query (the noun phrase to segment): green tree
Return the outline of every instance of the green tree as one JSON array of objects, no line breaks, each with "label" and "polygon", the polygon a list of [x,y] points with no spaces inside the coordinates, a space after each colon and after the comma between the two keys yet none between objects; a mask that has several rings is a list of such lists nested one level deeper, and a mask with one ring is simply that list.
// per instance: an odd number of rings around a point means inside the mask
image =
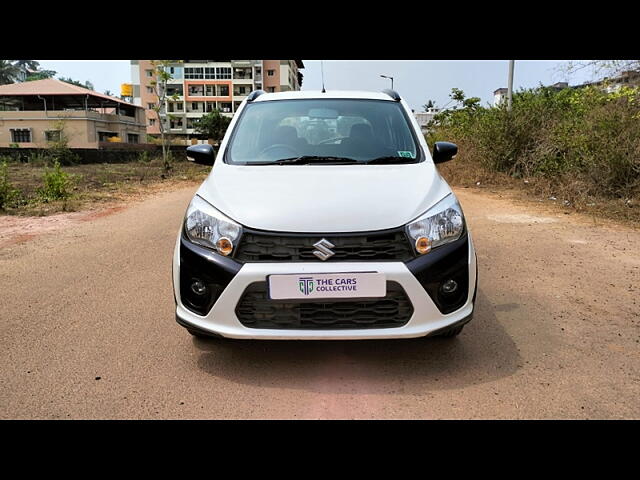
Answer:
[{"label": "green tree", "polygon": [[208,138],[218,142],[223,138],[229,124],[231,120],[227,117],[221,114],[220,110],[214,109],[213,111],[203,116],[194,123],[194,128],[197,132],[207,136]]},{"label": "green tree", "polygon": [[585,69],[591,69],[595,75],[602,76],[616,76],[625,71],[640,71],[640,60],[590,60],[588,61],[571,61],[558,68],[561,72],[570,74]]},{"label": "green tree", "polygon": [[430,108],[434,108],[435,106],[435,102],[432,100],[428,100],[428,101],[424,106],[423,104],[423,109],[424,111],[428,111]]},{"label": "green tree", "polygon": [[34,60],[15,60],[14,65],[26,73],[28,73],[28,70],[35,71],[37,71],[39,67],[39,62],[38,62]]},{"label": "green tree", "polygon": [[84,84],[78,81],[71,78],[62,77],[58,77],[58,80],[84,88],[91,90],[94,90],[94,86],[91,82],[87,80]]},{"label": "green tree", "polygon": [[[179,96],[177,93],[170,96],[167,93],[167,82],[173,78],[169,70],[169,65],[177,63],[181,63],[181,60],[151,60],[154,78],[150,83],[157,98],[157,103],[153,106],[152,110],[156,112],[157,120],[161,136],[162,152],[165,171],[172,170],[170,154],[168,147],[169,140],[165,132],[165,108],[167,99],[177,100]],[[166,121],[171,120],[174,116],[170,115],[166,115]]]},{"label": "green tree", "polygon": [[0,85],[9,84],[13,83],[17,80],[20,70],[16,65],[9,60],[0,60]]},{"label": "green tree", "polygon": [[30,74],[26,77],[25,81],[34,81],[46,79],[54,77],[57,73],[56,71],[50,70],[40,70],[42,71],[37,71]]}]

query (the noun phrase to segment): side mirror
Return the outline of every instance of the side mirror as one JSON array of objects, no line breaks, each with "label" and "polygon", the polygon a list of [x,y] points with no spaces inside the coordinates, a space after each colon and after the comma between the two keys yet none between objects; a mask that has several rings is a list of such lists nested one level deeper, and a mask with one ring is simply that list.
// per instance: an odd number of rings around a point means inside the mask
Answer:
[{"label": "side mirror", "polygon": [[434,146],[433,153],[432,157],[435,164],[446,162],[454,158],[458,151],[458,148],[456,144],[448,142],[436,142]]},{"label": "side mirror", "polygon": [[215,158],[215,154],[213,146],[209,144],[199,144],[187,147],[187,160],[191,161],[198,164],[207,165],[213,165]]}]

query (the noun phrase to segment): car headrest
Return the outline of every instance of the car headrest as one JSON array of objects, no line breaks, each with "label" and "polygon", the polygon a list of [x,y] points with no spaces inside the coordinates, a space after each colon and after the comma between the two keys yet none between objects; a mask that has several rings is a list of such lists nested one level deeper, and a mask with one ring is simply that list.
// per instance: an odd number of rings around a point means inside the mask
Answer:
[{"label": "car headrest", "polygon": [[355,124],[351,126],[350,137],[357,139],[369,139],[373,138],[373,134],[371,126],[363,123],[358,123],[360,124]]},{"label": "car headrest", "polygon": [[274,139],[274,143],[294,143],[298,138],[297,131],[295,127],[289,126],[278,126],[274,131],[273,137]]}]

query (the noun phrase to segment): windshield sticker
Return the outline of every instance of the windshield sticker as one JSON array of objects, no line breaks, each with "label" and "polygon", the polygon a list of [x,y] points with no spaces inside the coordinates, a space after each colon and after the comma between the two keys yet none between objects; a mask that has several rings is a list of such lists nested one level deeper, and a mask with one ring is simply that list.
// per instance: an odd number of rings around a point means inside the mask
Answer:
[{"label": "windshield sticker", "polygon": [[413,153],[409,151],[398,151],[398,153],[399,157],[408,158],[409,158],[413,159],[414,157]]}]

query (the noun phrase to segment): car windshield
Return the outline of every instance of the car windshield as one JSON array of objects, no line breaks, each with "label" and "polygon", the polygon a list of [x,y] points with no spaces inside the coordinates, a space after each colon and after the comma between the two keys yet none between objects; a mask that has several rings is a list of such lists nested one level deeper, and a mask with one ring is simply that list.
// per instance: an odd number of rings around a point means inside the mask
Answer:
[{"label": "car windshield", "polygon": [[268,101],[249,103],[242,112],[231,138],[226,161],[233,164],[265,165],[270,164],[308,164],[321,163],[328,164],[379,163],[414,163],[420,160],[417,145],[402,107],[398,102],[381,100],[341,99],[301,99]]}]

